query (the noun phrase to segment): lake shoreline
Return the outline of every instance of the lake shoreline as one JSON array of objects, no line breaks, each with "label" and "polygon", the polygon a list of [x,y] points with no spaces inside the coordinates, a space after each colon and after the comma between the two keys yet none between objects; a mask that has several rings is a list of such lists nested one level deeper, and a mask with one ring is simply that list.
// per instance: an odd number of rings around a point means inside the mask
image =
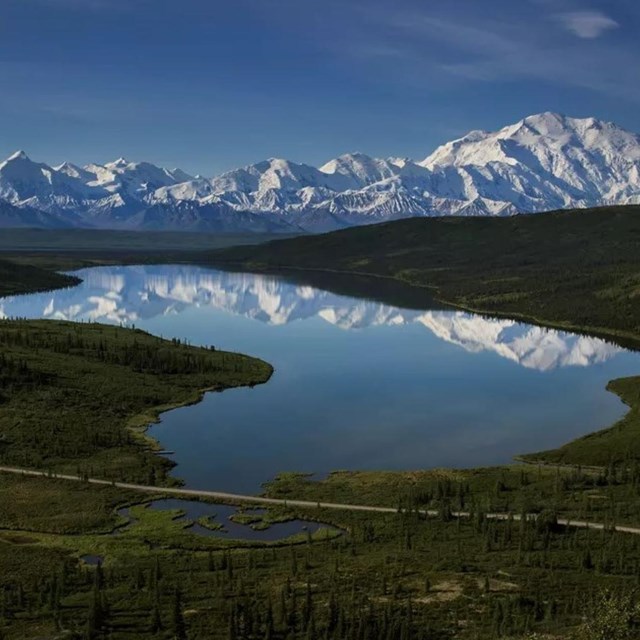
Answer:
[{"label": "lake shoreline", "polygon": [[[141,445],[154,453],[159,454],[174,471],[168,475],[167,481],[171,486],[184,485],[186,481],[180,477],[180,471],[175,472],[176,467],[181,464],[170,458],[163,457],[161,452],[162,448],[158,436],[151,436],[148,432],[153,426],[162,422],[162,415],[183,408],[200,404],[210,392],[223,390],[217,387],[209,387],[194,391],[189,398],[176,404],[168,405],[161,404],[141,414],[131,417],[128,423],[129,427],[140,439]],[[408,287],[412,289],[432,291],[432,289],[394,277],[361,272],[355,275],[387,280],[400,283],[404,287]],[[535,454],[516,454],[513,458],[514,462],[520,464],[534,464],[545,461],[545,458],[534,458]],[[314,272],[337,273],[351,278],[354,274],[344,271],[336,271],[299,269],[294,272]],[[606,427],[588,432],[587,437],[594,434],[605,432],[613,427]],[[460,469],[472,469],[476,467],[464,464],[454,467]],[[462,311],[473,311],[460,306],[448,305]],[[263,482],[268,482],[273,479],[273,475],[263,477]],[[482,314],[483,317],[496,318],[496,314]],[[268,379],[260,384],[268,382],[273,377],[273,367]],[[268,270],[267,273],[274,273],[281,274],[281,270]],[[573,327],[557,326],[559,330]],[[591,332],[580,332],[584,335],[591,336]],[[285,273],[289,276],[292,270],[286,269]],[[508,318],[518,321],[512,314]],[[300,283],[300,278],[294,278],[295,282]],[[612,422],[614,427],[620,420]],[[232,386],[224,388],[233,389],[237,387]],[[332,472],[330,466],[326,473]],[[552,463],[564,465],[566,463]],[[569,440],[569,444],[575,441]]]},{"label": "lake shoreline", "polygon": [[[543,328],[570,332],[585,336],[607,340],[624,348],[640,351],[640,337],[630,332],[623,332],[600,327],[588,327],[568,322],[548,321],[525,313],[490,311],[480,308],[466,305],[441,297],[433,296],[434,300],[454,309],[489,318],[512,320],[518,322],[522,322]],[[213,268],[236,273],[242,273],[268,275],[286,275],[290,273],[312,273],[332,275],[362,277],[391,281],[419,290],[437,293],[440,288],[391,275],[380,274],[373,272],[286,266],[279,268],[273,268],[254,266],[248,267],[241,262],[235,263],[214,261],[208,264]],[[208,266],[198,263],[194,263],[194,266]]]}]

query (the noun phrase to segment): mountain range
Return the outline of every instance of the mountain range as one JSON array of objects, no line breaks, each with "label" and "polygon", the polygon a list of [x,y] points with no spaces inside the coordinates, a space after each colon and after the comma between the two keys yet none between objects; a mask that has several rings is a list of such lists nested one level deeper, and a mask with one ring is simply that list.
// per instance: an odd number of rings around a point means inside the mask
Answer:
[{"label": "mountain range", "polygon": [[472,353],[491,352],[529,369],[548,371],[566,367],[584,367],[607,361],[621,352],[620,348],[598,339],[519,323],[512,320],[488,318],[459,311],[410,310],[376,302],[348,297],[262,275],[221,272],[193,267],[164,266],[98,268],[77,272],[84,281],[77,287],[44,293],[0,299],[0,317],[41,317],[49,319],[133,325],[157,317],[183,313],[192,307],[210,308],[275,326],[318,318],[343,330],[363,330],[371,327],[420,325],[440,339]]},{"label": "mountain range", "polygon": [[376,159],[360,153],[345,154],[319,167],[273,158],[211,178],[194,177],[178,169],[165,169],[146,162],[131,162],[122,158],[110,163],[80,167],[67,162],[55,167],[33,161],[23,152],[17,152],[0,164],[0,227],[13,227],[196,230],[226,232],[318,232],[408,217],[457,215],[464,216],[502,216],[567,208],[640,203],[640,136],[616,125],[593,118],[579,119],[552,113],[531,116],[495,132],[475,131],[442,146],[420,162],[405,158]]}]

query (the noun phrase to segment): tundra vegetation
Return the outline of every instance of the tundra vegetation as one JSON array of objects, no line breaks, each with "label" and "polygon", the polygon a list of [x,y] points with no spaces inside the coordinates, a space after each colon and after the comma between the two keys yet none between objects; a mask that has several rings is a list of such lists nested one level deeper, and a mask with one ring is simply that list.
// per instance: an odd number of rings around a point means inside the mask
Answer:
[{"label": "tundra vegetation", "polygon": [[[262,518],[261,526],[291,518],[321,521],[345,531],[337,536],[326,530],[266,544],[197,535],[178,511],[154,511],[143,506],[178,481],[144,434],[144,426],[166,408],[196,401],[202,390],[265,383],[271,374],[270,365],[248,357],[168,341],[128,328],[8,319],[0,322],[0,464],[46,470],[51,478],[0,474],[0,637],[8,640],[28,638],[290,640],[420,640],[519,638],[589,640],[626,640],[639,637],[640,535],[614,531],[617,523],[640,527],[640,454],[637,436],[640,378],[612,382],[611,387],[631,408],[627,416],[614,427],[551,452],[526,456],[529,463],[483,469],[400,472],[335,472],[322,481],[286,472],[264,486],[270,497],[393,507],[390,513],[351,512],[319,508],[277,507]],[[432,289],[441,300],[486,312],[525,317],[554,325],[588,330],[634,345],[640,337],[636,290],[640,281],[639,259],[631,248],[640,228],[633,208],[506,220],[406,221],[218,254],[216,259],[253,268],[336,268],[397,278]],[[54,478],[60,472],[154,485],[157,495]],[[44,281],[52,274],[41,267],[24,270],[24,290],[69,284]],[[604,523],[602,530],[562,526],[561,518]],[[14,269],[16,293],[25,259]],[[502,521],[491,517],[496,512],[513,514]]]}]

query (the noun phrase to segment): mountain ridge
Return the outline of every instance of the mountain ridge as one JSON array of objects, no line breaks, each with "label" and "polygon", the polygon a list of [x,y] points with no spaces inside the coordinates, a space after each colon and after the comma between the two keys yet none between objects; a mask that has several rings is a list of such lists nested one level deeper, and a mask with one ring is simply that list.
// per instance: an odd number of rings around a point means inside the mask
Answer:
[{"label": "mountain ridge", "polygon": [[124,158],[104,164],[88,164],[82,168],[67,161],[55,167],[32,161],[24,151],[17,152],[0,164],[0,201],[18,209],[18,214],[0,216],[0,228],[9,226],[25,212],[19,226],[230,231],[285,232],[298,231],[319,232],[409,217],[466,216],[500,216],[603,205],[640,203],[640,136],[611,123],[593,118],[573,118],[549,112],[530,116],[494,132],[475,131],[438,147],[420,162],[405,158],[374,158],[359,152],[344,154],[318,167],[275,157],[209,178],[193,177],[179,169],[168,169],[145,162],[132,162]]}]

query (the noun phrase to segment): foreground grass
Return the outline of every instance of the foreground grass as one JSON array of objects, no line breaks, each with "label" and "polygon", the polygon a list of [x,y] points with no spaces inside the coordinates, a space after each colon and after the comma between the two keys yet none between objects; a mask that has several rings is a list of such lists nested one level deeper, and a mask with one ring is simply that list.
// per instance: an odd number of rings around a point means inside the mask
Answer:
[{"label": "foreground grass", "polygon": [[[532,631],[565,638],[599,607],[598,592],[632,593],[640,581],[640,538],[608,531],[570,530],[554,525],[556,513],[611,523],[640,522],[640,472],[626,451],[628,424],[616,446],[611,434],[598,443],[582,445],[579,458],[592,461],[599,451],[613,451],[622,460],[601,470],[516,466],[477,470],[404,473],[338,473],[319,483],[298,475],[284,475],[265,487],[269,495],[403,507],[404,513],[363,514],[314,509],[272,513],[267,520],[298,517],[334,524],[348,533],[336,539],[303,538],[268,547],[200,537],[188,531],[176,512],[154,512],[142,507],[130,492],[40,478],[0,477],[0,635],[6,638],[215,638],[241,640],[368,639],[482,640],[523,636]],[[257,383],[271,374],[268,365],[236,356],[164,342],[146,334],[92,325],[0,322],[1,353],[0,460],[7,463],[163,484],[167,469],[137,431],[163,407],[197,400],[199,389]],[[489,521],[482,514],[492,511],[540,512],[539,523]],[[124,523],[115,511],[126,504],[138,522],[114,535],[108,534]],[[636,406],[635,381],[621,381],[615,389],[632,406]],[[78,560],[81,555],[100,555],[105,566],[91,569]],[[636,330],[620,323],[609,333],[633,338]],[[449,512],[463,507],[474,514],[470,519],[452,519]],[[426,520],[417,511],[436,507],[443,516]],[[414,283],[426,284],[405,271],[393,275]],[[631,629],[624,616],[633,606],[630,600],[617,618]],[[579,455],[577,449],[557,458],[563,462]],[[480,286],[466,283],[462,269],[457,286]],[[526,286],[533,290],[535,277],[529,274]],[[607,640],[635,637],[609,634]],[[596,638],[580,631],[580,640]]]},{"label": "foreground grass", "polygon": [[[1,628],[5,638],[197,638],[230,639],[343,638],[382,639],[391,638],[487,640],[500,637],[520,637],[532,631],[563,637],[578,626],[603,588],[631,593],[639,581],[640,541],[622,534],[561,529],[546,519],[542,524],[487,521],[480,511],[468,520],[425,519],[413,512],[402,514],[366,514],[312,510],[292,512],[293,516],[317,519],[343,527],[349,534],[336,538],[302,539],[278,546],[250,545],[190,534],[178,511],[155,512],[140,506],[129,509],[138,522],[113,536],[87,532],[71,535],[0,529],[0,583],[4,596]],[[47,479],[17,478],[13,487],[25,482],[24,491],[38,492]],[[85,566],[78,557],[87,554],[101,556],[105,563],[98,569]],[[376,492],[393,492],[378,478]],[[369,484],[366,479],[358,478],[357,485]],[[0,525],[6,517],[0,509]]]},{"label": "foreground grass", "polygon": [[115,511],[118,506],[125,503],[139,501],[139,495],[110,487],[98,487],[50,479],[30,478],[0,474],[0,525],[4,530],[25,532],[30,531],[59,535],[70,534],[104,533],[112,531],[118,523]]}]

